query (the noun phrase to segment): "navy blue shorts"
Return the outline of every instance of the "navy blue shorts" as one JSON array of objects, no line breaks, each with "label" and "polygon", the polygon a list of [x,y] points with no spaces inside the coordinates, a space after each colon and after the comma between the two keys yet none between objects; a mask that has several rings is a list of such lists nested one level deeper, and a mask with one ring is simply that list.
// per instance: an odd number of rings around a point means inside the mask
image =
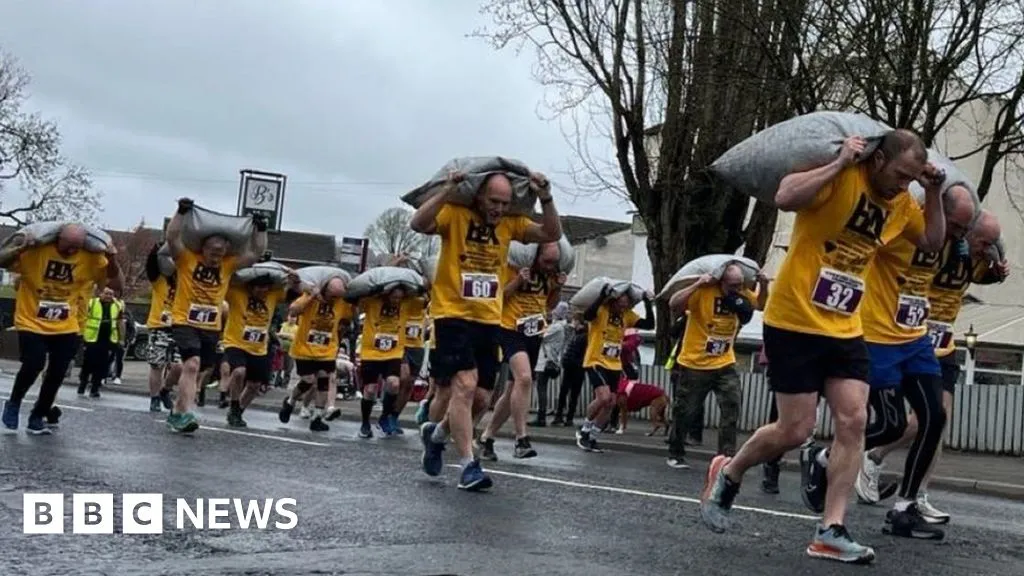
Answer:
[{"label": "navy blue shorts", "polygon": [[899,387],[904,376],[915,375],[925,375],[942,376],[942,371],[934,352],[933,344],[929,336],[925,335],[914,341],[901,344],[887,344],[867,343],[870,360],[870,374],[868,384],[874,389],[890,389]]}]

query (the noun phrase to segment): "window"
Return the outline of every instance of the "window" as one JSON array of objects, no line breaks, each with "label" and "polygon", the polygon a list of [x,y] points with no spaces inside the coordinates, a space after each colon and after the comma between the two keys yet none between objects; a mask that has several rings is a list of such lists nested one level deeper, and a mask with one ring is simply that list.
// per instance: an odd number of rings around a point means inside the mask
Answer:
[{"label": "window", "polygon": [[1022,365],[1024,365],[1024,351],[1004,348],[978,348],[975,354],[973,383],[979,385],[1022,385]]},{"label": "window", "polygon": [[[999,373],[982,371],[975,371],[974,376],[974,385],[998,385],[1021,386],[1021,378],[1020,374]],[[963,378],[963,374],[961,374],[961,379]]]}]

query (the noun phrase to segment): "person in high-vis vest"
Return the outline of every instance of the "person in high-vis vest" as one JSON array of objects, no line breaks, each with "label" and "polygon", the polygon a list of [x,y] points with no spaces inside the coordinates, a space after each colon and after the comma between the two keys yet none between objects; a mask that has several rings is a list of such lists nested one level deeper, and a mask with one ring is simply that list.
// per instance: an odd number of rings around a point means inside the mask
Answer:
[{"label": "person in high-vis vest", "polygon": [[123,312],[123,304],[115,298],[113,290],[109,288],[103,288],[98,297],[91,298],[86,306],[88,311],[81,335],[85,347],[83,367],[80,373],[78,395],[84,395],[88,385],[91,398],[100,398],[99,390],[103,380],[108,374],[110,363],[117,346],[121,344],[121,337],[125,332]]}]

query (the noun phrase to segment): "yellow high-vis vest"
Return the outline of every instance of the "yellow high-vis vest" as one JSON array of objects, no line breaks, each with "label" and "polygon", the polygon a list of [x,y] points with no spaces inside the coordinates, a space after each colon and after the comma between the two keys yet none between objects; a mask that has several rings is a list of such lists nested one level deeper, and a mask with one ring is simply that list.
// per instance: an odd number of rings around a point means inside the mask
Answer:
[{"label": "yellow high-vis vest", "polygon": [[[96,342],[99,332],[103,317],[103,309],[101,301],[98,297],[94,297],[88,301],[88,315],[82,331],[83,342],[90,343]],[[116,344],[119,340],[119,331],[118,322],[122,308],[122,304],[117,300],[112,300],[110,306],[110,312],[111,332],[110,341]]]}]

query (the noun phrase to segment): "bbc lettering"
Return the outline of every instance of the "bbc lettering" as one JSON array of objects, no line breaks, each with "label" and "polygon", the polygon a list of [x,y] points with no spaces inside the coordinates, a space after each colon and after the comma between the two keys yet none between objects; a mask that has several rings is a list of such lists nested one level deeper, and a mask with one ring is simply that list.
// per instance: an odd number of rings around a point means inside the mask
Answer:
[{"label": "bbc lettering", "polygon": [[[297,526],[296,500],[291,498],[254,500],[219,498],[189,500],[180,498],[175,500],[175,526],[178,531],[189,527],[201,530],[216,529],[267,529],[271,527],[282,530],[290,530]],[[113,534],[115,530],[115,503],[113,494],[79,494],[72,494],[71,505],[72,534]],[[164,494],[139,494],[122,494],[121,501],[121,534],[160,534],[164,532]],[[23,532],[27,534],[65,534],[65,494],[24,493]]]}]

